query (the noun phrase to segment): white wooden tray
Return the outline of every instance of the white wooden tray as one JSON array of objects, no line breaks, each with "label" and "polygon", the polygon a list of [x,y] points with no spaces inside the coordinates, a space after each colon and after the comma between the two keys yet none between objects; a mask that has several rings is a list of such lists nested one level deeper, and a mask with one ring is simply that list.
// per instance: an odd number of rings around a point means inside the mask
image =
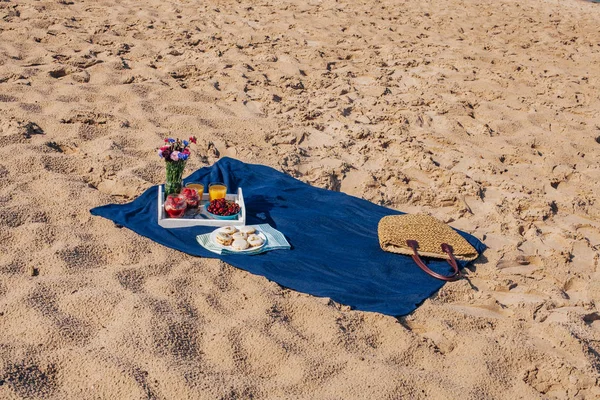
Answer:
[{"label": "white wooden tray", "polygon": [[204,193],[197,209],[187,209],[184,216],[179,218],[169,218],[164,209],[163,185],[159,185],[158,194],[158,224],[164,228],[176,228],[196,226],[211,226],[218,227],[232,225],[237,226],[241,226],[245,225],[246,217],[246,212],[243,195],[242,188],[238,188],[237,194],[227,194],[226,199],[235,201],[240,207],[240,212],[237,219],[227,220],[216,219],[207,214],[205,205],[209,203],[209,193]]}]

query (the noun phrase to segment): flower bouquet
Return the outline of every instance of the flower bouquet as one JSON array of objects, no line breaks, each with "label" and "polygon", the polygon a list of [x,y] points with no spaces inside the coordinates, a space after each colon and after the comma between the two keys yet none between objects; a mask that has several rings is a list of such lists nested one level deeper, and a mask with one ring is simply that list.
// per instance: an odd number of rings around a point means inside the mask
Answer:
[{"label": "flower bouquet", "polygon": [[184,140],[169,138],[164,139],[165,144],[158,151],[158,155],[166,161],[166,166],[165,197],[171,194],[179,194],[182,188],[182,177],[186,162],[190,154],[189,145],[192,143],[196,144],[197,140],[195,136],[191,136],[189,140]]}]

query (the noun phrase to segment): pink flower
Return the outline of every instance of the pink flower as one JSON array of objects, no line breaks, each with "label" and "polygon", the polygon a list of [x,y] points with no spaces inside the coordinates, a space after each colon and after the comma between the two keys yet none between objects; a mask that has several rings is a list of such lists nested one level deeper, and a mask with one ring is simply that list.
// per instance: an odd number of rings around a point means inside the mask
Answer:
[{"label": "pink flower", "polygon": [[173,151],[170,156],[171,160],[176,161],[180,160],[179,159],[179,151]]},{"label": "pink flower", "polygon": [[190,154],[190,150],[187,148],[185,149],[184,149],[182,153],[189,155]]}]

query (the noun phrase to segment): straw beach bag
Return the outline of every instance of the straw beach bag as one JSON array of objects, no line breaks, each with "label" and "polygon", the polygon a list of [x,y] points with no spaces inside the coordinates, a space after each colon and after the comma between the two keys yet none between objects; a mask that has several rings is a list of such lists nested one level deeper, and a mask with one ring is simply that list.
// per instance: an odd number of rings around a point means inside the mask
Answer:
[{"label": "straw beach bag", "polygon": [[[378,228],[378,235],[381,248],[385,251],[412,256],[413,260],[423,271],[436,278],[447,281],[457,280],[459,276],[459,268],[456,260],[470,261],[479,257],[476,249],[472,246],[461,236],[449,226],[441,221],[431,216],[422,214],[406,214],[404,215],[386,216],[379,221]],[[420,255],[428,257],[446,259],[454,271],[451,275],[445,276],[437,273],[428,268],[420,259]]]}]

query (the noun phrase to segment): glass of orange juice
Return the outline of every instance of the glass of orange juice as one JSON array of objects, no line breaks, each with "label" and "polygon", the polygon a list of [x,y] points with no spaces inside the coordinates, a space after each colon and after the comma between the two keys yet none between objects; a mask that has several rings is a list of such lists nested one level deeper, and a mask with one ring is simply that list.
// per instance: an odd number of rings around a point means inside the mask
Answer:
[{"label": "glass of orange juice", "polygon": [[202,183],[196,182],[190,182],[185,185],[186,188],[190,188],[196,190],[198,194],[200,197],[201,198],[204,192],[204,186]]},{"label": "glass of orange juice", "polygon": [[209,197],[210,201],[212,201],[216,199],[225,198],[226,196],[227,191],[227,187],[224,183],[220,182],[212,182],[214,183],[210,183],[208,187],[209,191]]}]

